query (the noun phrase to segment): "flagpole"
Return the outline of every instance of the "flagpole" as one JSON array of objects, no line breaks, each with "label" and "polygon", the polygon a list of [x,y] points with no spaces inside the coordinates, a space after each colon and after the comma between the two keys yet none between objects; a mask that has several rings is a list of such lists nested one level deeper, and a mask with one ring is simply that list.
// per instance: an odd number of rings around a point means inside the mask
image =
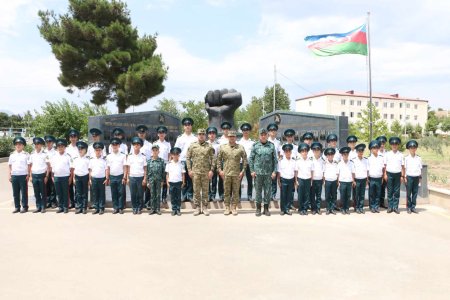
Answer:
[{"label": "flagpole", "polygon": [[276,104],[275,106],[276,100],[276,84],[277,80],[276,75],[276,65],[274,65],[274,78],[273,95],[273,112],[275,112]]},{"label": "flagpole", "polygon": [[370,36],[370,12],[367,12],[367,33],[368,53],[368,63],[369,91],[369,142],[372,141],[373,137],[373,124],[372,103],[372,82],[371,61],[371,57]]}]

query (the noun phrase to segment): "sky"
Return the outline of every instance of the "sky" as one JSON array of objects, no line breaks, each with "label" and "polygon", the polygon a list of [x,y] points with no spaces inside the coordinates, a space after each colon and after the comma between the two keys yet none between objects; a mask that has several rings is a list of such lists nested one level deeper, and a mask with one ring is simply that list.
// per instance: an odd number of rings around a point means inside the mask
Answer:
[{"label": "sky", "polygon": [[[295,109],[295,99],[330,90],[367,92],[368,88],[366,56],[357,55],[342,55],[330,57],[316,57],[305,46],[304,38],[308,35],[347,32],[367,22],[367,12],[370,11],[370,22],[372,65],[372,87],[375,92],[429,100],[429,105],[433,108],[450,109],[450,21],[450,1],[442,0],[379,0],[375,1],[337,0],[312,1],[288,0],[152,0],[128,0],[127,2],[133,24],[141,35],[158,33],[157,48],[169,70],[164,93],[150,99],[146,104],[130,108],[126,112],[152,110],[161,98],[171,98],[180,102],[190,100],[203,100],[207,91],[224,88],[234,88],[242,93],[244,106],[251,101],[252,96],[262,96],[266,87],[274,84],[274,66],[276,66],[276,80],[287,92],[291,100],[291,108]],[[37,12],[41,10],[53,10],[60,15],[67,12],[68,0],[10,0],[2,3],[0,14],[0,109],[9,113],[23,113],[27,110],[39,110],[48,101],[57,101],[64,98],[77,103],[91,100],[90,92],[76,90],[74,94],[70,94],[58,83],[59,65],[48,44],[40,35],[37,27],[39,23]],[[107,104],[113,114],[117,112],[114,102]]]}]

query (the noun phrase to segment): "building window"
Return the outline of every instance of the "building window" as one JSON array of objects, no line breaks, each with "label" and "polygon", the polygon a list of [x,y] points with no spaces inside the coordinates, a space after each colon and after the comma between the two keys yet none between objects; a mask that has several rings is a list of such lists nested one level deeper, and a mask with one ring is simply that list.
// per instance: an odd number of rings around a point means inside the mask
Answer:
[{"label": "building window", "polygon": [[399,108],[402,108],[403,107],[403,103],[399,103]]},{"label": "building window", "polygon": [[399,118],[401,121],[402,119],[402,115],[400,113]]},{"label": "building window", "polygon": [[358,100],[357,102],[357,106],[361,106],[361,102],[362,104],[361,100]]},{"label": "building window", "polygon": [[387,119],[387,114],[383,114],[383,118],[386,119]]},{"label": "building window", "polygon": [[394,114],[391,114],[390,117],[391,120],[394,119]]},{"label": "building window", "polygon": [[345,112],[341,112],[341,116],[345,116]]},{"label": "building window", "polygon": [[350,112],[350,117],[353,118],[354,116],[354,112]]},{"label": "building window", "polygon": [[406,120],[409,120],[410,119],[410,115],[406,115]]},{"label": "building window", "polygon": [[345,105],[346,101],[345,99],[341,99],[341,105]]},{"label": "building window", "polygon": [[360,112],[357,113],[358,118],[361,118],[362,116]]},{"label": "building window", "polygon": [[408,109],[410,108],[410,104],[408,102],[406,105],[407,110]]},{"label": "building window", "polygon": [[311,108],[312,105],[312,101],[309,101],[309,105]]},{"label": "building window", "polygon": [[354,105],[354,100],[350,100],[350,105]]},{"label": "building window", "polygon": [[415,122],[416,120],[417,122],[418,117],[416,114],[414,117]]},{"label": "building window", "polygon": [[414,106],[414,109],[418,109],[418,105],[416,103]]},{"label": "building window", "polygon": [[375,102],[375,106],[378,107],[379,106],[379,102]]},{"label": "building window", "polygon": [[394,108],[394,103],[390,103],[390,108]]},{"label": "building window", "polygon": [[384,102],[383,105],[384,108],[387,108],[388,107],[388,103],[386,102]]}]

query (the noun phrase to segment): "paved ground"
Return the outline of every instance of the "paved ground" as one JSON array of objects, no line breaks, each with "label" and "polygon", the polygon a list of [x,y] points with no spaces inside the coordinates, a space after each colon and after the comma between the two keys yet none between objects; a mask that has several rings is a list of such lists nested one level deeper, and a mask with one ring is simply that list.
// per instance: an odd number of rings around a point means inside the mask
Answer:
[{"label": "paved ground", "polygon": [[126,299],[154,298],[159,299],[290,299],[294,298],[321,299],[397,299],[401,298],[420,299],[447,299],[450,292],[450,212],[430,205],[420,206],[420,215],[409,215],[404,212],[400,215],[374,214],[342,216],[274,216],[257,218],[249,210],[236,217],[224,217],[220,211],[208,217],[193,217],[189,210],[180,217],[173,217],[166,213],[161,216],[133,215],[128,212],[124,215],[58,215],[53,212],[42,214],[11,214],[10,186],[5,183],[5,172],[1,169],[0,212],[0,299]]}]

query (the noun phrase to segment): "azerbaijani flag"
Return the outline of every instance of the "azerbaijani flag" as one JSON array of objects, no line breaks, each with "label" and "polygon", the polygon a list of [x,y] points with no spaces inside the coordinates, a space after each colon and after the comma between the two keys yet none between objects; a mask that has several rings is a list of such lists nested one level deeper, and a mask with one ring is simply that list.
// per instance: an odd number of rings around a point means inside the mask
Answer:
[{"label": "azerbaijani flag", "polygon": [[365,24],[351,31],[346,33],[324,34],[322,35],[308,36],[304,39],[307,44],[307,46],[316,56],[330,56],[344,54],[354,54],[367,55],[367,41],[366,24]]}]

